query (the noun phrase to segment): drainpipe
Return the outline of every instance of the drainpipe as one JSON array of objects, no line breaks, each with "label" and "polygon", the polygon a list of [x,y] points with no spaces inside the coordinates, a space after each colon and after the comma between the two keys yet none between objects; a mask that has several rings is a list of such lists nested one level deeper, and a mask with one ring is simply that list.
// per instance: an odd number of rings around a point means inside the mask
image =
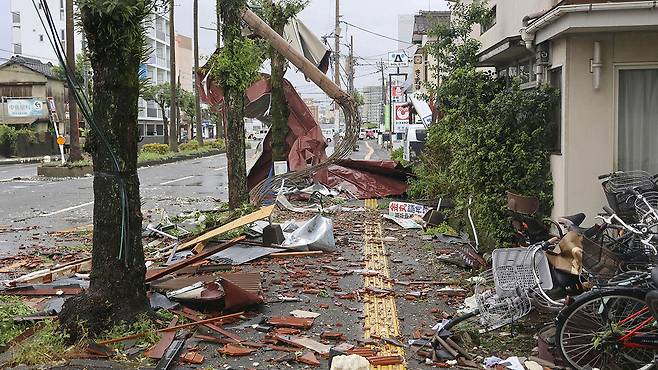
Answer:
[{"label": "drainpipe", "polygon": [[601,80],[602,67],[603,67],[601,56],[601,41],[594,41],[594,52],[593,58],[591,64],[591,68],[593,75],[593,89],[599,89]]}]

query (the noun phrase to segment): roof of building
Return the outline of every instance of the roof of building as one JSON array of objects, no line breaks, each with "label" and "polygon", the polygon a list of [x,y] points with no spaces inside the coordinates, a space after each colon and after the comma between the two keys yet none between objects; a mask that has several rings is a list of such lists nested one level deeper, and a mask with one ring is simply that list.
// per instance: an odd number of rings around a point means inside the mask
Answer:
[{"label": "roof of building", "polygon": [[423,35],[427,33],[436,23],[441,22],[445,22],[449,21],[450,17],[450,11],[425,11],[421,10],[419,13],[414,16],[414,22],[413,33]]},{"label": "roof of building", "polygon": [[11,65],[16,64],[20,65],[33,71],[43,75],[49,79],[53,79],[62,80],[53,70],[54,66],[51,62],[44,63],[37,59],[16,55],[17,56],[12,56],[10,60],[0,66],[0,68]]}]

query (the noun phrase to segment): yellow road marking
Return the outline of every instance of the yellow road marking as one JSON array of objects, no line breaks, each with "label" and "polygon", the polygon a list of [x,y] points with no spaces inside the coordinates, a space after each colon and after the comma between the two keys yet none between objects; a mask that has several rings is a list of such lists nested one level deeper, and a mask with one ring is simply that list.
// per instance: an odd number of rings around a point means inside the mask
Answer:
[{"label": "yellow road marking", "polygon": [[[365,317],[364,328],[364,338],[400,338],[399,322],[395,298],[393,295],[379,296],[365,293],[364,298],[364,313]],[[365,225],[365,269],[379,271],[378,276],[364,276],[364,288],[391,290],[390,274],[386,252],[382,237],[381,224]],[[404,349],[390,344],[386,344],[382,346],[376,346],[380,349],[379,356],[391,356],[398,355],[404,357]],[[406,370],[406,364],[399,365],[371,366],[371,369],[384,370]]]},{"label": "yellow road marking", "polygon": [[364,202],[364,207],[368,209],[377,209],[378,207],[378,203],[376,199],[365,199]]}]

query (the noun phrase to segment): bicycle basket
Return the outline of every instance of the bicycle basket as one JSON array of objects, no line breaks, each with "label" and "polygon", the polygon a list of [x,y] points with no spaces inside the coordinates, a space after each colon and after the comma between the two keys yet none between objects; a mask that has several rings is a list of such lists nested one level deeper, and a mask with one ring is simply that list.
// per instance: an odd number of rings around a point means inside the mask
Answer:
[{"label": "bicycle basket", "polygon": [[596,243],[584,236],[583,241],[583,266],[586,271],[593,274],[603,276],[613,276],[619,272],[620,262],[618,256],[607,248]]},{"label": "bicycle basket", "polygon": [[514,295],[518,289],[525,290],[534,288],[537,284],[533,270],[536,270],[543,290],[550,290],[553,286],[547,258],[543,252],[537,253],[533,266],[533,255],[536,249],[532,248],[504,248],[494,250],[492,254],[492,266],[496,287],[496,293],[502,296]]},{"label": "bicycle basket", "polygon": [[528,291],[535,288],[538,284],[532,269],[536,269],[541,287],[548,290],[552,288],[552,282],[548,262],[543,252],[538,253],[533,262],[533,256],[536,249],[530,248],[507,248],[503,249],[496,249],[492,254],[492,269],[480,275],[479,281],[475,288],[475,294],[478,307],[480,311],[480,322],[488,330],[493,330],[514,322],[518,320],[529,313],[532,306],[528,297]]},{"label": "bicycle basket", "polygon": [[475,287],[475,296],[478,308],[480,312],[479,319],[480,323],[486,331],[494,330],[517,321],[529,313],[531,309],[531,304],[525,290],[518,290],[517,294],[505,296],[501,296],[496,293],[494,274],[493,270],[487,270],[479,275],[480,278]]},{"label": "bicycle basket", "polygon": [[607,184],[611,191],[616,193],[625,192],[629,190],[635,189],[639,191],[644,190],[655,190],[656,185],[652,177],[648,172],[636,170],[638,171],[621,171],[611,174]]}]

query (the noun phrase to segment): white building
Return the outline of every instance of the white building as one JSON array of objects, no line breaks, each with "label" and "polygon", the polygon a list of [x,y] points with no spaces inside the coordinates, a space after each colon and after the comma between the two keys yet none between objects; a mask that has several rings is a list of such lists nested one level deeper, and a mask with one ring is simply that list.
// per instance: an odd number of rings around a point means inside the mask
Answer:
[{"label": "white building", "polygon": [[[146,63],[147,76],[152,84],[159,84],[170,82],[170,49],[171,41],[169,35],[169,20],[166,12],[161,10],[150,15],[150,19],[148,21],[151,26],[147,31],[147,44],[151,51],[151,53]],[[164,133],[164,129],[162,113],[156,103],[152,101],[146,101],[140,98],[139,101],[139,132],[140,136],[144,137],[143,143],[156,142],[162,142]]]},{"label": "white building", "polygon": [[[31,0],[0,0],[0,63],[6,62],[12,55],[19,55],[57,64],[58,60]],[[152,51],[146,64],[147,75],[154,84],[169,82],[169,23],[167,13],[161,7],[157,9],[161,12],[150,16],[147,42]],[[147,102],[140,99],[139,104],[139,134],[145,137],[143,143],[161,141],[163,134],[163,125],[162,114],[154,102]],[[57,31],[57,35],[65,48],[66,24],[65,0],[47,0]],[[81,50],[82,36],[79,32],[75,34],[75,49],[78,54]]]},{"label": "white building", "polygon": [[383,116],[383,103],[382,86],[367,86],[360,89],[361,94],[363,95],[364,103],[360,108],[361,110],[361,118],[364,123],[378,124],[379,125]]}]

